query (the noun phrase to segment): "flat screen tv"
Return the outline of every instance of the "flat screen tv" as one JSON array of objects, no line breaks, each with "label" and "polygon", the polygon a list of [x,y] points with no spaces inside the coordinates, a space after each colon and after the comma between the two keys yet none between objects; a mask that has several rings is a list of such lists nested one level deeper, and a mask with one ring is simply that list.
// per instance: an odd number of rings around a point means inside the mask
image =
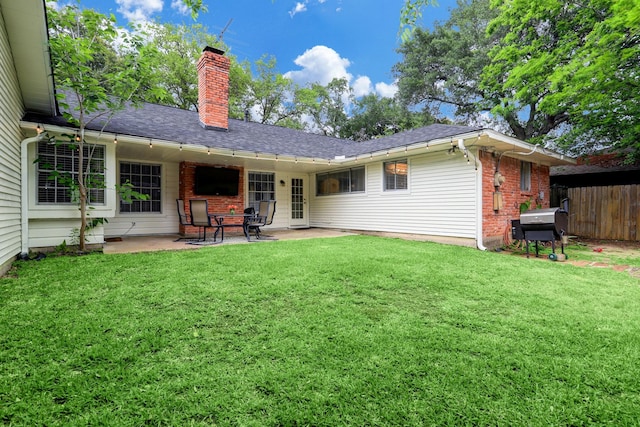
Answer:
[{"label": "flat screen tv", "polygon": [[194,194],[200,195],[238,196],[239,170],[230,168],[207,166],[196,166],[194,178]]}]

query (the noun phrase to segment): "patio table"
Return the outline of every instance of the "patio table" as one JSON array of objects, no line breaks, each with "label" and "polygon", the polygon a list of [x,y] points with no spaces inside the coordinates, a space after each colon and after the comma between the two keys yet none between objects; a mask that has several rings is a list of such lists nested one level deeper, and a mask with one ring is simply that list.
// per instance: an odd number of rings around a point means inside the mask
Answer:
[{"label": "patio table", "polygon": [[[218,226],[214,234],[214,242],[216,241],[217,237],[219,231],[221,231],[221,238],[220,242],[223,242],[224,238],[224,227],[242,227],[244,234],[248,241],[250,241],[249,229],[247,222],[244,218],[250,218],[255,216],[255,214],[235,213],[234,214],[228,213],[213,213],[209,214],[215,221]],[[243,219],[242,223],[225,223],[225,219],[229,218],[241,218]]]}]

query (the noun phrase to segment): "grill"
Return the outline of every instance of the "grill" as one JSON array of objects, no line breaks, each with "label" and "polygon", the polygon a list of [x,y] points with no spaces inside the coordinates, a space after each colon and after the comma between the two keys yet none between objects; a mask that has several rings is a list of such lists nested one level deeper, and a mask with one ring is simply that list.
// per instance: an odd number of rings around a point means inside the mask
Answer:
[{"label": "grill", "polygon": [[555,252],[555,241],[560,240],[562,253],[564,256],[564,243],[562,237],[567,234],[568,222],[568,215],[567,211],[556,207],[557,208],[540,209],[536,209],[525,212],[520,215],[520,224],[526,243],[526,253],[529,258],[529,242],[535,240],[536,258],[539,254],[538,242],[552,242],[552,254],[549,259],[557,259]]}]

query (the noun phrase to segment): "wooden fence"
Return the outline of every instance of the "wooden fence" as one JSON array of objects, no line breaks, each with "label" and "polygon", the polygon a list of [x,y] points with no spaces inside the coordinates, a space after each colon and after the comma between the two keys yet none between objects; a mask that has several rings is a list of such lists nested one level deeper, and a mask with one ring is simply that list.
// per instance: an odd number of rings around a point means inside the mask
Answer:
[{"label": "wooden fence", "polygon": [[640,185],[623,185],[615,186],[568,188],[569,204],[569,234],[587,238],[614,240],[626,240],[635,241],[640,240]]}]

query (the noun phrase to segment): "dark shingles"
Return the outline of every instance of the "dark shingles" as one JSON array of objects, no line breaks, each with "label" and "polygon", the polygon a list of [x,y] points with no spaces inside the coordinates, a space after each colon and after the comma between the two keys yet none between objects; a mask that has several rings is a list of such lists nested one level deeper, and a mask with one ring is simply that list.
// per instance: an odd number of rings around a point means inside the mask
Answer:
[{"label": "dark shingles", "polygon": [[[207,129],[200,124],[197,112],[155,104],[145,103],[139,108],[129,107],[115,115],[103,130],[107,132],[175,142],[187,145],[191,144],[223,149],[276,154],[286,156],[313,157],[331,160],[337,156],[354,156],[444,138],[475,131],[482,128],[436,124],[364,142],[357,142],[314,134],[277,126],[230,119],[228,131]],[[27,115],[24,119],[59,125],[64,125],[64,121],[59,118],[41,118]],[[100,130],[104,122],[94,121],[86,127],[92,130]]]}]

